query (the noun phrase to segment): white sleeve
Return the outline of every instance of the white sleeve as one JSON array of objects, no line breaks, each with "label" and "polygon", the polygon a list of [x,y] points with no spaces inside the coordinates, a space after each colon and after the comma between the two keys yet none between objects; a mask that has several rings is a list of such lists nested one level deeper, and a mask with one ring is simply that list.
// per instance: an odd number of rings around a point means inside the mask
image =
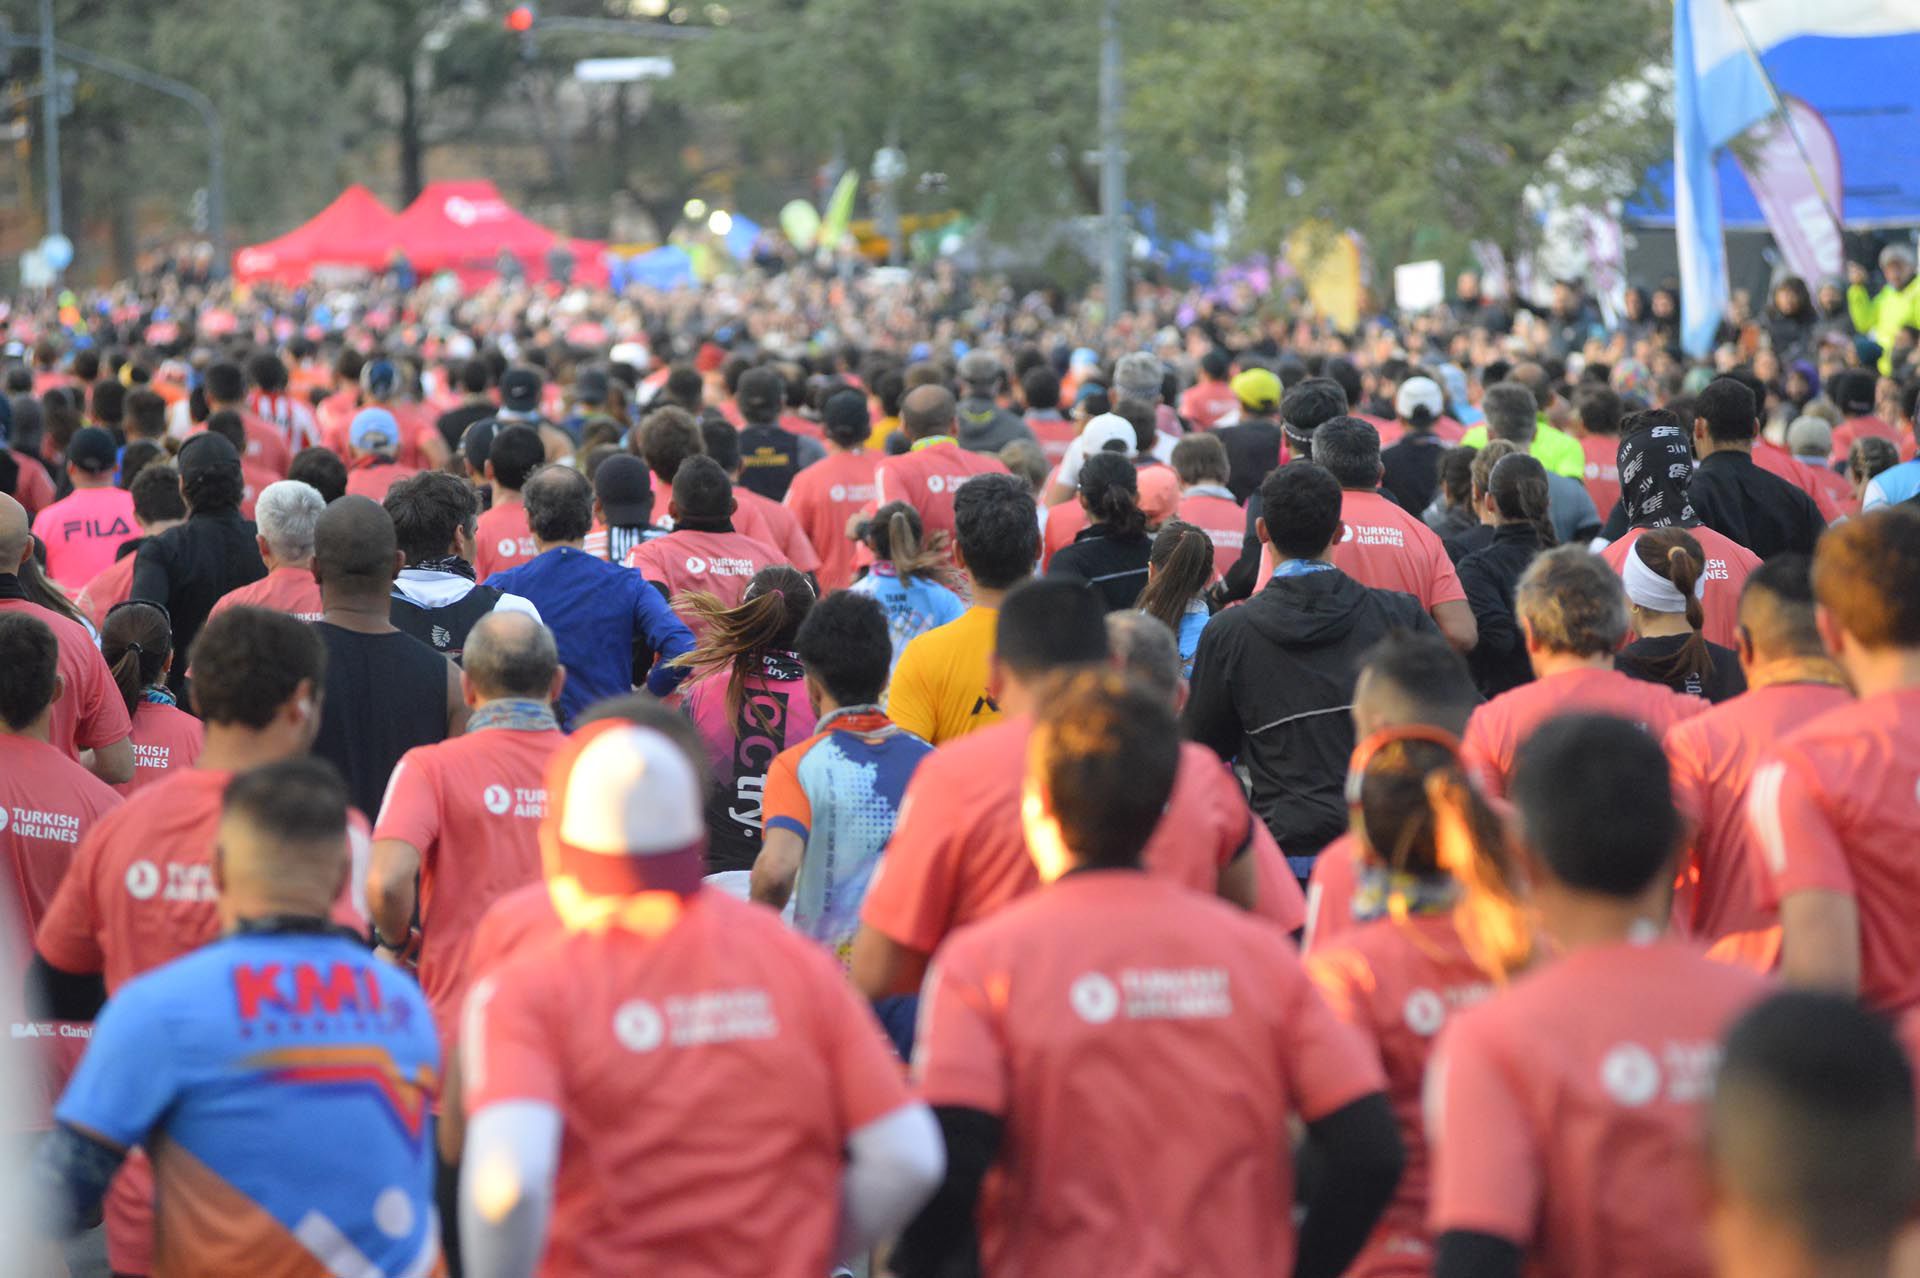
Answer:
[{"label": "white sleeve", "polygon": [[1863,514],[1867,512],[1889,504],[1888,498],[1877,476],[1866,484],[1862,497],[1861,508]]},{"label": "white sleeve", "polygon": [[536,622],[543,622],[538,610],[531,600],[511,593],[503,592],[495,604],[494,611],[508,611],[524,613]]},{"label": "white sleeve", "polygon": [[536,1272],[545,1247],[563,1117],[555,1106],[533,1101],[511,1101],[488,1106],[472,1119],[466,1133],[459,1194],[459,1225],[464,1271],[468,1278],[526,1278]]},{"label": "white sleeve", "polygon": [[1070,443],[1062,458],[1054,477],[1055,482],[1070,488],[1077,488],[1079,475],[1084,459],[1084,450],[1080,436],[1076,436]]},{"label": "white sleeve", "polygon": [[836,1254],[844,1260],[865,1253],[884,1240],[897,1235],[931,1197],[945,1176],[945,1151],[938,1125],[927,1105],[916,1101],[903,1105],[852,1133],[848,1140],[849,1160],[844,1172],[840,1232]]}]

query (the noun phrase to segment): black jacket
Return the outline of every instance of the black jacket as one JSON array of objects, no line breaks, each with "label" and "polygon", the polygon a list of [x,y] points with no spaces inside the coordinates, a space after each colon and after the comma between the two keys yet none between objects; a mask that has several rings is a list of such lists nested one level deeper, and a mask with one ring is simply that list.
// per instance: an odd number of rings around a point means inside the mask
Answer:
[{"label": "black jacket", "polygon": [[1407,594],[1366,588],[1336,568],[1274,578],[1245,605],[1217,614],[1202,632],[1183,721],[1183,733],[1229,760],[1239,755],[1252,777],[1252,801],[1287,856],[1314,856],[1347,827],[1343,782],[1354,742],[1350,711],[1361,656],[1374,644],[1395,630],[1432,631],[1436,628],[1419,601]]},{"label": "black jacket", "polygon": [[241,518],[237,511],[192,514],[186,522],[155,537],[145,539],[138,550],[129,598],[157,602],[167,609],[171,623],[174,653],[169,684],[177,693],[184,687],[189,651],[215,602],[229,591],[265,577],[267,571],[256,546],[256,524]]},{"label": "black jacket", "polygon": [[1414,513],[1425,512],[1439,488],[1439,466],[1450,445],[1431,432],[1409,431],[1400,441],[1382,451],[1380,460],[1385,472],[1382,485],[1403,508]]},{"label": "black jacket", "polygon": [[801,469],[824,456],[824,448],[817,441],[796,434],[776,424],[747,425],[739,433],[739,444],[743,469],[739,483],[754,492],[775,501],[782,500],[795,475]]},{"label": "black jacket", "polygon": [[1079,532],[1074,541],[1054,554],[1048,566],[1047,576],[1072,576],[1087,581],[1100,596],[1108,612],[1131,609],[1146,584],[1148,564],[1153,538],[1143,531],[1127,536],[1117,535],[1107,524],[1095,524]]},{"label": "black jacket", "polygon": [[1226,450],[1231,468],[1227,486],[1236,500],[1244,504],[1258,489],[1262,480],[1279,464],[1283,434],[1278,421],[1270,418],[1251,418],[1232,426],[1222,427],[1214,432]]},{"label": "black jacket", "polygon": [[1763,561],[1788,552],[1810,554],[1826,525],[1813,498],[1802,489],[1760,468],[1747,452],[1721,451],[1704,458],[1697,466],[1688,491],[1689,500],[1700,522],[1747,548]]},{"label": "black jacket", "polygon": [[1490,543],[1462,557],[1456,568],[1478,627],[1478,642],[1467,658],[1477,686],[1487,698],[1533,680],[1533,672],[1522,632],[1515,616],[1515,597],[1518,580],[1543,547],[1532,525],[1522,522],[1493,527]]}]

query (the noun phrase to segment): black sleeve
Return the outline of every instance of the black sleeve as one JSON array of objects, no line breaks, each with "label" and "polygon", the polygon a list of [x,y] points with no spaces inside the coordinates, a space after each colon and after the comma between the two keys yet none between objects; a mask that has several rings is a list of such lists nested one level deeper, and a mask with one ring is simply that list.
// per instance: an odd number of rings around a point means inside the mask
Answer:
[{"label": "black sleeve", "polygon": [[1629,527],[1624,511],[1623,503],[1617,499],[1601,529],[1599,535],[1610,541],[1617,540],[1627,532]]},{"label": "black sleeve", "polygon": [[1404,1151],[1390,1104],[1385,1094],[1376,1091],[1306,1126],[1308,1140],[1318,1158],[1319,1173],[1299,1236],[1294,1278],[1338,1278],[1359,1252],[1392,1197],[1404,1165]]},{"label": "black sleeve", "polygon": [[165,605],[170,601],[171,589],[169,549],[163,546],[159,538],[149,538],[136,552],[136,564],[128,598],[153,601]]},{"label": "black sleeve", "polygon": [[73,973],[54,967],[36,952],[32,956],[24,976],[24,1002],[27,1016],[37,1019],[82,1022],[92,1021],[106,1001],[104,977],[102,973]]},{"label": "black sleeve", "polygon": [[1471,1231],[1451,1231],[1438,1238],[1434,1278],[1520,1278],[1523,1258],[1520,1248],[1506,1239]]},{"label": "black sleeve", "polygon": [[935,1111],[947,1149],[947,1172],[940,1188],[902,1235],[890,1260],[896,1278],[977,1278],[980,1270],[975,1214],[981,1183],[998,1154],[1004,1128],[1003,1119],[974,1108],[936,1106]]},{"label": "black sleeve", "polygon": [[1246,523],[1241,556],[1224,575],[1217,593],[1216,606],[1249,598],[1258,587],[1257,577],[1262,545],[1255,530],[1255,523],[1262,515],[1262,505],[1259,494],[1255,493],[1249,496],[1246,505]]},{"label": "black sleeve", "polygon": [[1225,650],[1228,640],[1228,623],[1224,621],[1204,627],[1195,654],[1188,699],[1181,716],[1181,730],[1186,738],[1207,746],[1224,761],[1231,762],[1242,750],[1245,732],[1233,697],[1232,674]]}]

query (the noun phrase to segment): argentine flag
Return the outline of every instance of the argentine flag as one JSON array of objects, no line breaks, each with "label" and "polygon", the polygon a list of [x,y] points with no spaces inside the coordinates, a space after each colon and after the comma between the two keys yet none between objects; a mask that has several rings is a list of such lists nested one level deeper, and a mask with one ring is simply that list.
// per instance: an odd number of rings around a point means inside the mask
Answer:
[{"label": "argentine flag", "polygon": [[1863,37],[1890,35],[1920,28],[1920,0],[1675,0],[1673,37],[1675,80],[1674,198],[1675,228],[1682,287],[1682,340],[1689,355],[1707,355],[1728,300],[1727,270],[1714,153],[1775,110],[1762,62],[1770,51],[1802,36]]}]

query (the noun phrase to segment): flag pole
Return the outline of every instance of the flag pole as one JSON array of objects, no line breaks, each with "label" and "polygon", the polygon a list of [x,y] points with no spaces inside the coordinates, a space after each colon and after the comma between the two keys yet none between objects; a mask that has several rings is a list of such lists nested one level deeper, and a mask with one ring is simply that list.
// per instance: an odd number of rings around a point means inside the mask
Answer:
[{"label": "flag pole", "polygon": [[1759,75],[1776,113],[1789,134],[1807,170],[1823,210],[1829,218],[1837,235],[1844,243],[1844,225],[1782,94],[1765,65],[1760,52],[1734,0],[1719,0],[1725,7]]}]

